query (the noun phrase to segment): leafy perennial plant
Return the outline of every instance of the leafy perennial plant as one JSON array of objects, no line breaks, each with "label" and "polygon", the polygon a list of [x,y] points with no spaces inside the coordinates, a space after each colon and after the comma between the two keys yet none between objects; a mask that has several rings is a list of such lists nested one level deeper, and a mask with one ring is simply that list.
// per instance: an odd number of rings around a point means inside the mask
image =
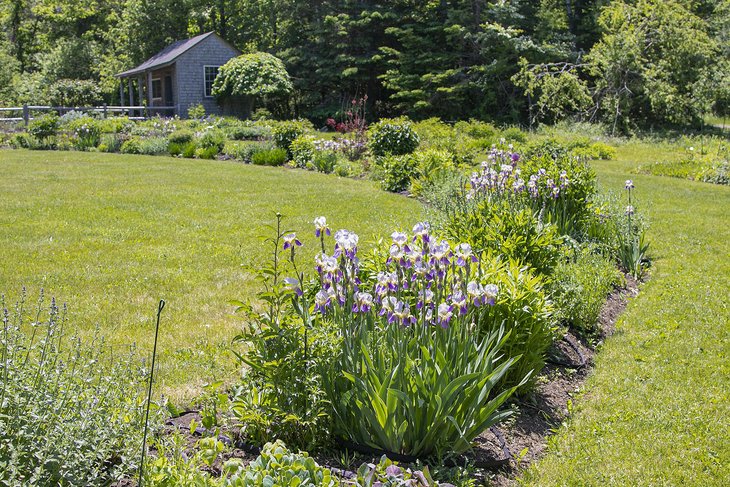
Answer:
[{"label": "leafy perennial plant", "polygon": [[[510,333],[498,325],[491,333],[482,334],[476,329],[481,317],[494,304],[500,291],[497,286],[485,281],[480,263],[468,244],[454,245],[431,235],[428,223],[418,223],[411,234],[394,232],[386,269],[372,279],[361,272],[358,254],[359,236],[347,230],[337,231],[332,256],[325,253],[325,235],[330,232],[323,217],[315,222],[323,251],[316,257],[317,291],[314,296],[302,289],[303,273],[287,280],[294,308],[307,328],[334,327],[340,336],[340,349],[335,361],[323,363],[322,382],[332,408],[335,433],[356,443],[389,451],[417,456],[465,451],[482,431],[507,417],[511,413],[498,409],[520,384],[499,390],[495,387],[520,356],[505,356],[501,348]],[[285,245],[293,251],[300,241],[284,237]]]}]

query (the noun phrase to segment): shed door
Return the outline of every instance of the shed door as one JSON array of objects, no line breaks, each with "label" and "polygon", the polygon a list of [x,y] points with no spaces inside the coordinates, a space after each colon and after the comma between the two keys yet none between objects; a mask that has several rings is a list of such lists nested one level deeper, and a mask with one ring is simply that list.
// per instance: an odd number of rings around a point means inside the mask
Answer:
[{"label": "shed door", "polygon": [[174,102],[173,99],[173,95],[172,76],[168,75],[164,77],[164,86],[165,102],[165,106],[173,106]]}]

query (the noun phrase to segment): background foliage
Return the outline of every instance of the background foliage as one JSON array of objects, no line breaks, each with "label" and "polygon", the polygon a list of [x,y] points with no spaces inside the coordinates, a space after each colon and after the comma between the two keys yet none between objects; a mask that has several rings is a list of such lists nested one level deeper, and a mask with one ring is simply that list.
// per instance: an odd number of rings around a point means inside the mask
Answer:
[{"label": "background foliage", "polygon": [[49,102],[49,86],[63,79],[91,80],[99,85],[107,103],[118,98],[115,74],[140,63],[171,42],[213,30],[246,53],[264,52],[282,59],[295,87],[289,108],[291,114],[321,121],[333,116],[344,117],[349,99],[367,94],[368,112],[377,118],[404,114],[417,119],[437,116],[449,121],[472,118],[509,122],[551,122],[566,117],[606,120],[622,131],[654,124],[693,124],[712,108],[719,114],[728,108],[728,0],[688,1],[524,0],[390,1],[216,0],[129,0],[122,2],[51,0],[0,0],[0,59],[4,68],[0,76],[0,104]]}]

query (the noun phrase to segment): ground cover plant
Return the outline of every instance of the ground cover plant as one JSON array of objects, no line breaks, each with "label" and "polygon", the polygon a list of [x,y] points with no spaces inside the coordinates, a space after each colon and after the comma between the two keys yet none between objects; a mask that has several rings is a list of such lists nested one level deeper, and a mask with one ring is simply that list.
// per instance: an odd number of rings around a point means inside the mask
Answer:
[{"label": "ground cover plant", "polygon": [[[333,221],[349,221],[366,248],[395,222],[410,225],[421,211],[417,202],[381,192],[375,184],[304,172],[300,173],[217,161],[199,161],[171,158],[77,152],[7,151],[0,152],[0,165],[5,176],[0,182],[0,213],[8,229],[0,234],[0,281],[10,297],[26,283],[31,296],[43,286],[64,302],[73,303],[68,314],[83,336],[91,337],[97,323],[112,346],[135,343],[147,354],[153,332],[147,321],[160,296],[168,301],[161,328],[159,391],[177,402],[193,399],[205,383],[234,374],[233,363],[226,350],[241,324],[228,303],[232,298],[254,296],[253,275],[240,266],[242,262],[253,266],[265,257],[257,241],[263,223],[280,210],[292,224],[305,226],[321,211],[327,211]],[[314,256],[314,249],[307,249],[303,255]]]}]

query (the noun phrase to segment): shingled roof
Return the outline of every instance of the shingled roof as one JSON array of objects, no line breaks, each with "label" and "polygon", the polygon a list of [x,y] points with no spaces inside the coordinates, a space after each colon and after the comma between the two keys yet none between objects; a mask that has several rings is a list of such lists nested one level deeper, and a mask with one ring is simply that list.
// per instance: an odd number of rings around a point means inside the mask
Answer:
[{"label": "shingled roof", "polygon": [[115,75],[116,77],[123,78],[141,74],[149,70],[161,68],[171,64],[181,55],[208,37],[216,34],[212,31],[186,40],[177,41],[162,50],[141,64],[134,68]]}]

